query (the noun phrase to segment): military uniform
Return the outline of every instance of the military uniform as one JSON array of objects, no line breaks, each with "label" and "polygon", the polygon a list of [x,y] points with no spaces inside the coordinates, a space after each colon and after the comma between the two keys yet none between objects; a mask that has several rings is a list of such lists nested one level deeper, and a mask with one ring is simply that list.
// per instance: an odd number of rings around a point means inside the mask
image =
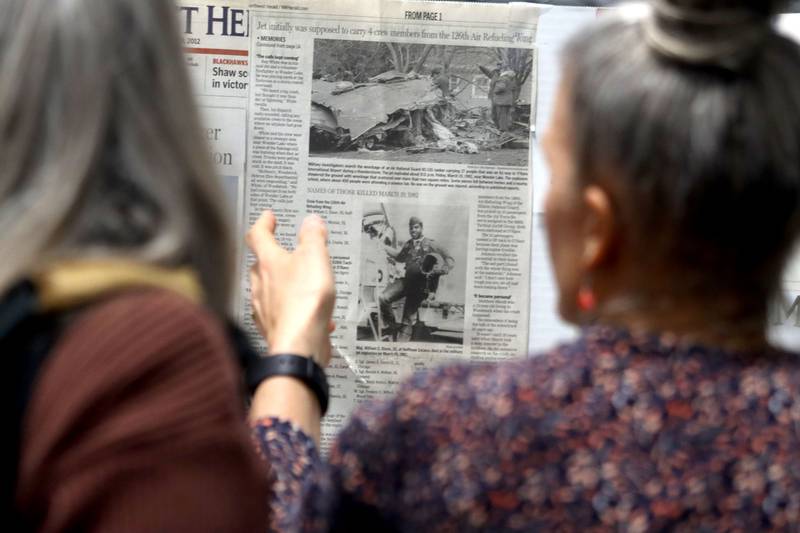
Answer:
[{"label": "military uniform", "polygon": [[450,90],[449,77],[443,73],[434,76],[432,79],[434,86],[440,89],[444,98],[450,96]]},{"label": "military uniform", "polygon": [[492,87],[490,96],[492,104],[492,118],[497,128],[503,131],[508,131],[512,128],[517,90],[516,74],[511,71],[505,71],[497,78]]},{"label": "military uniform", "polygon": [[437,291],[440,273],[426,275],[422,272],[422,265],[426,256],[430,254],[439,254],[448,266],[453,264],[453,259],[447,251],[433,240],[425,237],[415,240],[411,239],[406,242],[395,260],[406,264],[406,270],[405,277],[394,281],[386,287],[379,299],[380,307],[384,323],[389,326],[395,325],[396,321],[392,309],[392,303],[405,296],[402,320],[403,324],[411,324],[411,319],[417,311],[420,305],[430,293]]}]

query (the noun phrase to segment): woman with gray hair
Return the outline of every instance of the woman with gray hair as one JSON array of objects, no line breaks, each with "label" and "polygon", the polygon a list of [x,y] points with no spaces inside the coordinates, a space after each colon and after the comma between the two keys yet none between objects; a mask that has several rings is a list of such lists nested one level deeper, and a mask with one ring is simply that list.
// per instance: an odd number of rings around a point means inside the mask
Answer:
[{"label": "woman with gray hair", "polygon": [[[267,378],[257,390],[252,414],[262,450],[276,473],[274,520],[275,529],[439,531],[719,531],[797,530],[800,526],[800,357],[771,347],[766,339],[767,304],[778,289],[782,269],[800,230],[800,49],[775,31],[773,17],[781,2],[745,0],[654,0],[647,15],[634,20],[605,15],[568,43],[553,121],[543,141],[553,176],[545,208],[550,251],[560,295],[560,313],[584,328],[580,339],[533,358],[496,365],[449,366],[413,377],[392,398],[360,408],[336,440],[327,463],[320,460],[311,436],[318,434],[320,409],[301,381]],[[299,248],[290,255],[274,241],[275,218],[269,213],[252,229],[249,240],[259,260],[252,274],[256,310],[271,345],[326,364],[333,285],[322,223],[312,218],[301,230]]]},{"label": "woman with gray hair", "polygon": [[8,403],[11,407],[12,453],[6,457],[5,498],[11,531],[254,531],[266,524],[266,477],[249,441],[234,354],[223,320],[229,309],[234,253],[221,187],[212,171],[185,68],[173,2],[166,0],[0,0],[0,228],[0,294],[0,340]]}]

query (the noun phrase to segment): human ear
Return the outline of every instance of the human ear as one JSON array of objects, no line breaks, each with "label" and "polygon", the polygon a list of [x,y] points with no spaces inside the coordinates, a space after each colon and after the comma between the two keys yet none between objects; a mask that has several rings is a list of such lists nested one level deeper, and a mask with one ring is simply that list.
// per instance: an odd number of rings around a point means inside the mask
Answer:
[{"label": "human ear", "polygon": [[608,261],[616,237],[617,223],[611,199],[607,191],[598,185],[587,185],[583,191],[582,200],[585,215],[583,225],[583,248],[581,254],[581,265],[585,271],[594,271]]}]

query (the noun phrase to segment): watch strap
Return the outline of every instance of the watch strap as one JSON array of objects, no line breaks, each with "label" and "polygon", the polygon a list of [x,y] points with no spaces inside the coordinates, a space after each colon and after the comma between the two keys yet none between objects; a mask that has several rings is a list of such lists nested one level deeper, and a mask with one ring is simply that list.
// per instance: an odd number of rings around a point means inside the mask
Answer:
[{"label": "watch strap", "polygon": [[324,417],[329,403],[329,387],[324,370],[311,358],[294,354],[275,354],[251,360],[246,372],[246,382],[248,389],[252,395],[262,381],[270,377],[279,376],[292,377],[301,381],[313,392],[319,403],[321,413]]}]

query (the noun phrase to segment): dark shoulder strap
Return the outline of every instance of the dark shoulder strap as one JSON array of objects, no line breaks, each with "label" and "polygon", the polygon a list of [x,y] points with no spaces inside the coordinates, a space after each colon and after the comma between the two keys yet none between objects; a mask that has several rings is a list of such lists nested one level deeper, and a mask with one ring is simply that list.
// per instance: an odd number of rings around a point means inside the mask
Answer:
[{"label": "dark shoulder strap", "polygon": [[4,404],[10,411],[5,419],[11,423],[4,429],[10,433],[9,441],[11,453],[3,454],[3,502],[8,506],[6,515],[11,521],[10,531],[25,531],[23,519],[16,508],[15,499],[22,432],[23,417],[39,370],[57,339],[60,330],[59,321],[55,315],[44,315],[37,313],[38,304],[35,289],[29,282],[22,282],[11,289],[0,302],[0,357],[5,384],[3,388],[6,396]]},{"label": "dark shoulder strap", "polygon": [[229,319],[226,323],[227,334],[235,355],[241,376],[241,391],[245,401],[245,405],[249,404],[249,392],[246,385],[246,377],[249,370],[256,367],[261,357],[248,336],[241,328]]}]

